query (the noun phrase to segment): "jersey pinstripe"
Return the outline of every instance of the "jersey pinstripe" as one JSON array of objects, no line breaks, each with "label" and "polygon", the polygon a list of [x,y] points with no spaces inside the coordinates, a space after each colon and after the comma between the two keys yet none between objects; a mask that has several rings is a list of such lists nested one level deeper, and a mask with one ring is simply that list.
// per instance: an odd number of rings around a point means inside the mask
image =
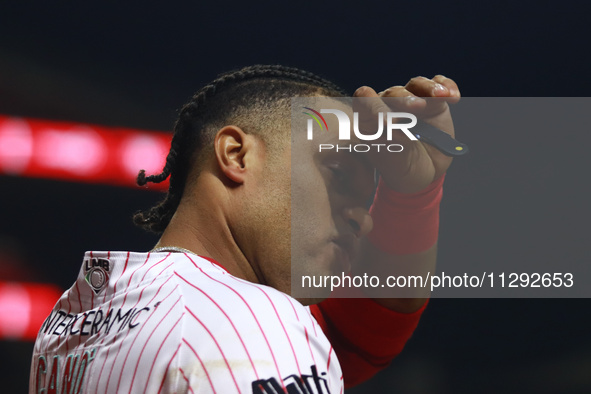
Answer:
[{"label": "jersey pinstripe", "polygon": [[342,371],[331,345],[308,308],[289,296],[272,288],[242,280],[231,275],[214,262],[196,255],[181,253],[87,252],[76,282],[60,299],[40,330],[35,345],[30,377],[30,393],[222,393],[343,393]]}]

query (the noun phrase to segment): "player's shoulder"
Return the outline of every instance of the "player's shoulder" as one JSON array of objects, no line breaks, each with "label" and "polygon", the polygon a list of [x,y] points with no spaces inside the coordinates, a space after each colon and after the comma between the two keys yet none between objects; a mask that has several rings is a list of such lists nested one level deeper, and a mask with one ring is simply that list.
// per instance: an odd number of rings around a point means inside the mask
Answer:
[{"label": "player's shoulder", "polygon": [[232,275],[220,264],[213,260],[199,256],[186,255],[188,263],[176,266],[176,275],[180,280],[183,293],[192,297],[186,297],[189,304],[195,303],[194,299],[208,299],[214,306],[234,312],[241,312],[248,313],[252,312],[276,314],[285,314],[286,318],[290,316],[296,317],[298,311],[305,311],[304,307],[297,301],[288,295],[271,287],[243,280]]},{"label": "player's shoulder", "polygon": [[[239,386],[243,390],[261,387],[266,392],[274,392],[283,385],[294,389],[301,386],[301,381],[311,379],[320,384],[339,386],[341,373],[336,357],[330,363],[331,347],[327,339],[307,308],[290,296],[271,287],[246,281],[232,275],[217,262],[203,257],[187,254],[175,260],[174,280],[182,300],[183,315],[180,341],[182,345],[177,355],[175,368],[188,374],[186,378],[176,381],[194,387],[211,385],[214,392],[235,392]],[[209,378],[208,383],[203,380],[204,370]]]},{"label": "player's shoulder", "polygon": [[183,263],[176,266],[175,271],[186,308],[189,314],[208,318],[213,315],[227,320],[231,318],[241,319],[242,324],[249,321],[255,324],[266,324],[271,321],[295,322],[309,320],[310,318],[308,309],[290,296],[271,287],[250,282],[231,275],[222,265],[215,261],[204,257],[186,254]]},{"label": "player's shoulder", "polygon": [[271,287],[250,282],[233,276],[218,261],[190,253],[173,253],[164,251],[155,253],[117,252],[87,252],[78,280],[79,284],[77,288],[83,301],[87,299],[95,303],[90,308],[96,306],[97,298],[105,302],[129,301],[137,299],[140,304],[152,299],[159,302],[165,297],[178,303],[189,316],[210,321],[213,315],[225,322],[231,318],[249,322],[253,320],[259,324],[266,324],[271,320],[285,322],[309,321],[311,317],[308,310],[290,296]]}]

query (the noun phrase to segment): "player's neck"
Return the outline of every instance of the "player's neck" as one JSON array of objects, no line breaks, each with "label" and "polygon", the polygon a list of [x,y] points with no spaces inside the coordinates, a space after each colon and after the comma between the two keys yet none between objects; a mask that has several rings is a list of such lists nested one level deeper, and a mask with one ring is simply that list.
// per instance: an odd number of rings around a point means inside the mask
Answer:
[{"label": "player's neck", "polygon": [[213,209],[211,205],[204,209],[189,208],[181,204],[174,215],[155,248],[178,247],[188,250],[198,255],[211,258],[218,262],[232,275],[256,283],[260,283],[250,264],[237,244],[227,224],[223,219],[223,214]]}]

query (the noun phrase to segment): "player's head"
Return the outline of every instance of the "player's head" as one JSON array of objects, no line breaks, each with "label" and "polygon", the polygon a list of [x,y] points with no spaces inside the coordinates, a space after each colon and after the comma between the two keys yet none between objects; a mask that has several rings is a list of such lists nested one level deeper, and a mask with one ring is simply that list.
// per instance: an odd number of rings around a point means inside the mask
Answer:
[{"label": "player's head", "polygon": [[159,233],[165,229],[176,210],[185,189],[189,170],[196,166],[200,168],[213,151],[213,141],[218,129],[229,124],[236,124],[246,132],[260,136],[272,148],[276,147],[278,140],[290,136],[280,127],[289,123],[289,106],[291,97],[320,95],[327,96],[343,96],[344,92],[334,84],[311,73],[299,69],[275,65],[256,65],[223,74],[201,89],[182,107],[174,128],[174,134],[165,166],[161,174],[146,176],[143,170],[138,174],[137,183],[141,186],[148,182],[159,183],[170,177],[170,185],[166,199],[148,211],[139,213],[134,216],[134,222],[144,229]]},{"label": "player's head", "polygon": [[[175,214],[179,217],[189,211],[183,209],[186,204],[208,217],[209,223],[222,220],[234,240],[253,268],[260,282],[289,292],[289,266],[291,251],[291,140],[291,98],[313,96],[340,97],[346,94],[334,84],[306,71],[280,66],[257,65],[224,74],[200,90],[181,109],[164,170],[161,174],[146,176],[142,170],[136,179],[140,185],[150,182],[160,182],[170,176],[170,187],[165,199],[150,210],[134,215],[134,222],[144,228],[156,232],[164,231]],[[308,201],[314,205],[306,214],[300,213],[298,229],[306,228],[311,218],[325,217],[330,234],[319,237],[334,246],[329,238],[334,235],[331,204],[326,193],[320,193],[321,202]],[[298,172],[301,178],[295,184],[311,189],[320,184],[312,182],[324,177],[319,169],[315,168],[316,178],[314,174]],[[299,163],[318,167],[318,161],[313,158],[313,151]],[[313,194],[315,190],[301,191],[305,195]],[[218,228],[220,238],[224,237],[223,230]],[[322,213],[313,211],[323,209]]]}]

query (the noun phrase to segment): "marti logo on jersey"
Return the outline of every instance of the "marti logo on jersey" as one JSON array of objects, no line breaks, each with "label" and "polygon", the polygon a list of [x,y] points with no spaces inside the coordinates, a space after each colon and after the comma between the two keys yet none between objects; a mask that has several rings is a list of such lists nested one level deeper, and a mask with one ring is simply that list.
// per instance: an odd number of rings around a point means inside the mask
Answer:
[{"label": "marti logo on jersey", "polygon": [[[384,130],[384,123],[386,123],[386,135],[387,141],[392,141],[393,130],[400,130],[412,141],[418,141],[417,137],[408,130],[417,125],[417,117],[411,113],[401,112],[388,112],[384,116],[384,112],[379,112],[377,122],[377,131],[372,134],[365,134],[360,131],[359,126],[359,112],[353,112],[353,133],[359,140],[366,141],[374,141],[382,137]],[[345,112],[335,109],[320,109],[319,112],[309,107],[302,107],[310,112],[302,112],[310,117],[307,122],[307,140],[313,140],[314,121],[319,126],[321,131],[325,130],[329,131],[328,125],[322,114],[332,114],[336,116],[338,121],[338,141],[351,142],[351,122],[349,117]],[[350,144],[335,144],[321,143],[319,146],[319,152],[332,150],[337,152],[341,151],[356,152],[362,153],[372,151],[402,152],[403,146],[399,144],[371,143]],[[410,119],[409,123],[396,123],[395,120]],[[386,115],[386,122],[383,121]]]},{"label": "marti logo on jersey", "polygon": [[331,394],[328,385],[326,377],[325,379],[326,371],[319,374],[316,365],[310,365],[311,375],[300,374],[302,375],[290,375],[283,379],[283,388],[276,378],[272,377],[268,379],[259,379],[251,383],[252,390],[252,394],[289,393],[308,394]]},{"label": "marti logo on jersey", "polygon": [[84,261],[85,279],[95,293],[95,294],[99,294],[106,286],[109,280],[110,268],[111,265],[109,259],[99,258],[92,258]]}]

